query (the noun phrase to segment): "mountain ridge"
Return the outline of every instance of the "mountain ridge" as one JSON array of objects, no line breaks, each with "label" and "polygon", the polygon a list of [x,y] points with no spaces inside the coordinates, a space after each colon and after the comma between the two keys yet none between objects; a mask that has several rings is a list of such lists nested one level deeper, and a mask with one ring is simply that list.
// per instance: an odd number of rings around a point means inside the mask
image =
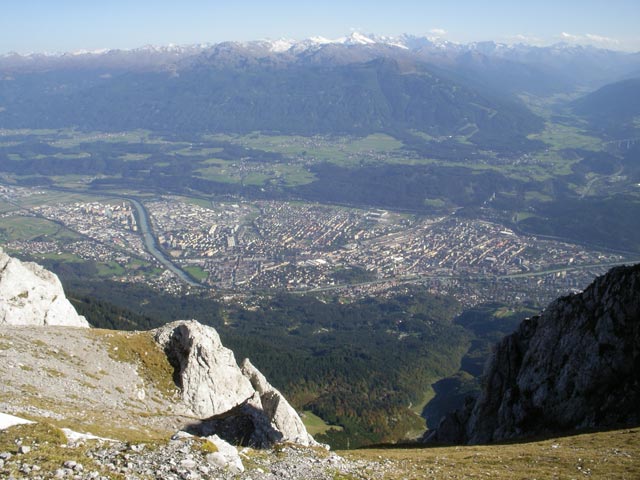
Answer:
[{"label": "mountain ridge", "polygon": [[[230,41],[184,45],[149,45],[128,49],[106,49],[57,53],[38,53],[20,54],[11,52],[0,55],[0,72],[15,73],[66,68],[76,69],[109,68],[116,72],[124,70],[141,71],[177,71],[223,51],[248,61],[264,64],[340,64],[361,63],[381,57],[408,59],[413,62],[426,63],[452,69],[469,68],[482,73],[482,63],[505,63],[500,69],[501,74],[511,75],[510,69],[516,64],[519,68],[526,66],[538,76],[550,76],[559,83],[554,89],[560,91],[580,85],[596,88],[640,71],[640,53],[631,53],[560,42],[546,47],[521,43],[509,44],[490,41],[463,43],[456,43],[434,36],[421,36],[406,34],[387,36],[353,32],[349,35],[335,39],[312,37],[301,40],[282,38],[274,40]],[[469,63],[468,57],[480,58],[480,64]],[[525,87],[536,88],[535,82],[528,81]],[[552,82],[548,82],[547,89],[553,88]],[[564,85],[567,81],[571,82],[570,86]]]},{"label": "mountain ridge", "polygon": [[450,41],[436,35],[417,35],[405,33],[398,35],[389,35],[365,34],[358,31],[354,31],[347,35],[335,38],[329,38],[321,36],[313,36],[297,39],[282,37],[275,39],[270,38],[244,41],[239,40],[231,41],[192,43],[188,44],[148,44],[131,48],[103,48],[92,50],[77,50],[57,52],[38,52],[20,53],[12,51],[0,54],[0,58],[13,57],[55,57],[110,54],[117,52],[162,52],[183,53],[191,51],[204,50],[220,44],[229,43],[247,47],[254,45],[261,45],[273,52],[282,52],[293,49],[299,52],[307,49],[329,44],[350,45],[387,45],[409,50],[419,50],[429,46],[444,50],[451,47],[460,50],[473,50],[485,53],[513,51],[533,51],[547,49],[558,51],[579,50],[604,51],[624,53],[636,53],[597,47],[587,44],[574,44],[566,42],[558,42],[544,46],[524,42],[506,43],[491,41],[473,41],[466,43]]},{"label": "mountain ridge", "polygon": [[[339,61],[280,64],[270,57],[265,60],[222,45],[209,54],[186,59],[182,66],[167,70],[131,71],[109,74],[95,69],[79,72],[65,69],[42,72],[14,74],[10,80],[0,80],[0,120],[5,128],[57,128],[76,127],[86,130],[119,131],[135,129],[192,134],[219,132],[247,133],[256,131],[309,135],[321,133],[334,134],[359,134],[415,130],[437,135],[476,137],[483,145],[498,132],[514,144],[527,143],[525,136],[542,128],[543,121],[516,100],[486,93],[426,66],[368,53],[344,64]],[[346,51],[341,49],[335,54],[340,55]]]},{"label": "mountain ridge", "polygon": [[636,124],[640,118],[640,74],[634,78],[630,78],[608,84],[593,92],[578,99],[571,103],[572,110],[577,114],[585,118],[596,131],[602,132],[610,138],[635,138],[637,125]]}]

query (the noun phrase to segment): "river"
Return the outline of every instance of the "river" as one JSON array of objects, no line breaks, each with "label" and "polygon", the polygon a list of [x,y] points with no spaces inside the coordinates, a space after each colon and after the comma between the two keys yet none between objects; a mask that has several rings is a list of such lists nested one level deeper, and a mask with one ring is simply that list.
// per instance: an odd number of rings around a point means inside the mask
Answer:
[{"label": "river", "polygon": [[157,246],[156,239],[151,228],[146,209],[139,201],[129,197],[125,198],[132,203],[136,209],[137,213],[140,232],[141,233],[146,247],[149,253],[155,257],[159,262],[172,272],[176,274],[181,280],[191,286],[200,287],[203,285],[197,282],[184,271],[174,264]]}]

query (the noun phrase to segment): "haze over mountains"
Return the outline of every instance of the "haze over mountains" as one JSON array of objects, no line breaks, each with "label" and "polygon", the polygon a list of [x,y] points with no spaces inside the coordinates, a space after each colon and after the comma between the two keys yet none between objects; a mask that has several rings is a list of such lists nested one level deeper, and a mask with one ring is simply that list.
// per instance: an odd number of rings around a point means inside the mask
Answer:
[{"label": "haze over mountains", "polygon": [[[163,46],[149,45],[129,50],[109,49],[60,53],[34,53],[23,55],[11,52],[0,56],[0,67],[4,71],[22,71],[69,67],[82,68],[104,68],[146,70],[157,68],[187,68],[195,63],[216,62],[247,66],[251,62],[262,65],[309,64],[339,64],[362,63],[381,57],[395,57],[408,62],[424,62],[445,67],[495,70],[501,68],[512,67],[511,77],[539,74],[553,77],[555,84],[548,83],[547,88],[561,90],[576,85],[594,88],[627,76],[640,75],[640,53],[628,53],[566,43],[559,43],[545,47],[523,44],[506,44],[489,41],[462,44],[432,37],[421,37],[407,34],[395,37],[368,35],[355,32],[350,35],[333,40],[321,37],[312,37],[299,41],[287,39],[240,42],[224,42],[216,44],[173,45]],[[528,85],[533,86],[533,78],[529,78]]]},{"label": "haze over mountains", "polygon": [[541,130],[543,121],[522,104],[519,95],[550,95],[589,90],[640,74],[640,55],[565,44],[542,47],[484,42],[465,45],[415,36],[383,37],[355,34],[336,40],[313,38],[297,42],[288,40],[220,43],[213,45],[175,46],[60,54],[3,55],[0,59],[0,122],[6,128],[58,128],[77,126],[83,129],[118,131],[140,128],[189,134],[215,131],[243,133],[259,130],[284,134],[365,134],[375,132],[421,131],[434,136],[463,136],[473,143],[487,148],[498,137],[513,150],[528,150],[525,135]]}]

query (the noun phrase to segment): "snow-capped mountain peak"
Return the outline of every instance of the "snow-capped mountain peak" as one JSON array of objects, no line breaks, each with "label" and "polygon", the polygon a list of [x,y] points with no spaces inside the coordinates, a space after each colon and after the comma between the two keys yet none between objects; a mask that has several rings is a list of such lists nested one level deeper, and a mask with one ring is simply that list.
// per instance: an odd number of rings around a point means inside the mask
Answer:
[{"label": "snow-capped mountain peak", "polygon": [[370,45],[378,43],[373,39],[366,36],[356,31],[357,32],[352,32],[350,36],[340,38],[334,42],[336,43],[341,43],[347,45]]}]

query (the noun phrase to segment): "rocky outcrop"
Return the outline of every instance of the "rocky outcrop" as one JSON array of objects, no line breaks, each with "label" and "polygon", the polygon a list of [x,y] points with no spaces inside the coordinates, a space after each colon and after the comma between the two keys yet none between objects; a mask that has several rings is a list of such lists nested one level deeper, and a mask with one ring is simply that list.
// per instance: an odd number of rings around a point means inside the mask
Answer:
[{"label": "rocky outcrop", "polygon": [[224,413],[244,402],[253,395],[254,390],[249,380],[243,375],[236,362],[233,352],[222,345],[218,334],[213,328],[205,326],[194,320],[173,322],[154,331],[154,339],[163,348],[175,370],[174,380],[181,390],[183,400],[198,418],[206,418]]},{"label": "rocky outcrop", "polygon": [[249,379],[259,398],[262,409],[265,413],[271,424],[275,430],[282,433],[281,441],[290,442],[305,445],[313,445],[317,444],[310,434],[309,435],[302,421],[296,411],[287,401],[282,394],[269,383],[261,372],[256,369],[251,363],[248,358],[242,362],[242,372]]},{"label": "rocky outcrop", "polygon": [[206,456],[208,462],[221,468],[228,471],[233,474],[237,474],[244,471],[244,466],[236,448],[215,435],[205,438],[214,445],[217,450],[216,452],[210,453]]},{"label": "rocky outcrop", "polygon": [[451,443],[485,443],[526,436],[578,429],[640,424],[640,264],[632,267],[620,267],[597,279],[582,293],[556,300],[541,315],[525,320],[513,334],[503,339],[495,348],[493,357],[486,370],[483,389],[476,402],[468,402],[465,408],[444,418],[436,431],[428,433],[426,440]]},{"label": "rocky outcrop", "polygon": [[200,420],[192,425],[188,431],[204,436],[216,434],[230,443],[262,447],[284,441],[307,445],[318,445],[307,432],[297,413],[277,390],[270,385],[262,374],[247,359],[243,363],[243,368],[238,367],[233,352],[223,346],[216,331],[195,321],[196,320],[174,322],[154,331],[154,339],[163,348],[175,370],[174,380],[181,390],[183,401]]},{"label": "rocky outcrop", "polygon": [[89,327],[88,323],[84,317],[78,315],[71,303],[66,298],[61,283],[56,275],[34,263],[21,261],[11,257],[0,248],[0,325],[60,326]]}]

